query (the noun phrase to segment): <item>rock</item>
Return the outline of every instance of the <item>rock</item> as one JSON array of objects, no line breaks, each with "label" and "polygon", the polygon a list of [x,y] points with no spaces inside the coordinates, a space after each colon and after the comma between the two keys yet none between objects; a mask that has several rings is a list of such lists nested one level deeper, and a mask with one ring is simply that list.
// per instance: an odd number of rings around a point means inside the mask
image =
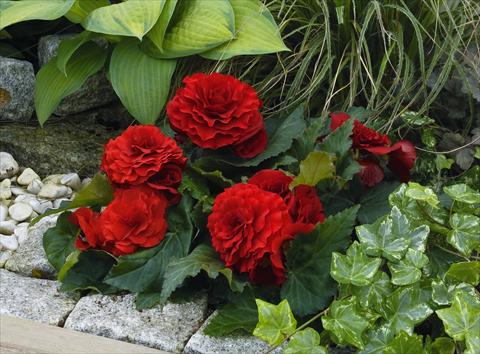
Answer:
[{"label": "rock", "polygon": [[15,251],[18,247],[18,242],[15,236],[13,235],[6,235],[0,234],[0,243],[4,249]]},{"label": "rock", "polygon": [[45,278],[54,278],[56,274],[55,270],[48,261],[43,246],[43,235],[47,230],[55,225],[57,217],[53,217],[49,216],[42,219],[37,223],[29,228],[27,236],[28,241],[20,245],[17,250],[7,262],[5,265],[5,269],[27,276],[32,276],[32,274],[39,274]]},{"label": "rock", "polygon": [[61,184],[71,187],[73,190],[77,191],[82,188],[82,183],[77,173],[68,173],[63,176],[60,181]]},{"label": "rock", "polygon": [[28,203],[32,206],[32,207],[35,213],[42,214],[44,213],[49,209],[55,208],[54,207],[52,201],[46,200],[33,200]]},{"label": "rock", "polygon": [[67,201],[71,200],[67,198],[62,198],[60,199],[54,200],[53,203],[53,208],[56,209],[60,208],[62,203],[66,201]]},{"label": "rock", "polygon": [[11,198],[12,194],[11,189],[11,180],[9,179],[4,179],[4,180],[0,182],[0,200],[5,200]]},{"label": "rock", "polygon": [[[116,95],[110,83],[106,77],[105,70],[101,70],[89,78],[79,90],[68,96],[63,99],[53,114],[64,116],[81,112],[110,103],[116,99]],[[38,53],[39,63],[42,67],[44,65],[57,54],[58,47],[61,41],[72,36],[70,35],[50,35],[41,38],[38,47]]]},{"label": "rock", "polygon": [[22,195],[29,195],[29,193],[25,190],[19,187],[11,187],[11,191],[13,195],[17,196]]},{"label": "rock", "polygon": [[1,204],[0,205],[0,221],[5,221],[8,215],[8,209],[5,205]]},{"label": "rock", "polygon": [[58,199],[63,197],[67,195],[69,191],[67,186],[59,185],[50,182],[46,182],[48,183],[44,184],[40,191],[39,190],[38,197],[39,197],[47,199]]},{"label": "rock", "polygon": [[82,181],[82,187],[84,187],[89,184],[92,180],[92,178],[88,177],[86,179],[85,177]]},{"label": "rock", "polygon": [[188,339],[200,326],[204,318],[207,305],[207,299],[205,294],[197,295],[189,301],[181,303],[168,302],[163,308],[157,307],[139,312],[135,308],[133,294],[121,296],[91,295],[83,297],[69,316],[64,327],[71,329],[151,347],[171,352],[181,352]]},{"label": "rock", "polygon": [[18,202],[9,207],[9,213],[12,219],[19,222],[26,220],[32,215],[33,209],[30,205],[24,202]]},{"label": "rock", "polygon": [[67,316],[71,312],[78,298],[57,292],[57,282],[49,280],[24,277],[5,270],[0,269],[0,282],[2,285],[0,288],[0,315],[19,317],[51,325],[62,326]]},{"label": "rock", "polygon": [[43,129],[36,126],[30,126],[23,124],[0,124],[0,151],[6,151],[15,154],[18,163],[24,166],[33,166],[37,174],[43,176],[60,171],[70,171],[77,172],[81,177],[92,176],[98,172],[104,145],[111,137],[116,136],[118,132],[97,123],[95,118],[101,113],[97,112],[89,112],[77,116],[73,116],[63,121],[47,121]]},{"label": "rock", "polygon": [[61,184],[61,182],[60,182],[64,175],[65,174],[51,174],[53,175],[49,175],[42,180],[42,183],[45,184],[50,183],[57,184]]},{"label": "rock", "polygon": [[[221,337],[215,337],[209,336],[203,333],[204,329],[217,314],[217,312],[214,312],[194,335],[190,339],[186,345],[184,351],[185,354],[221,354],[225,353],[234,354],[251,354],[264,353],[268,351],[270,347],[267,343],[251,335],[243,334],[234,334]],[[281,353],[281,348],[277,348],[273,353]]]},{"label": "rock", "polygon": [[1,180],[15,176],[18,172],[19,171],[19,167],[17,162],[10,153],[1,151],[0,154],[0,180]]},{"label": "rock", "polygon": [[24,122],[30,119],[34,110],[34,98],[35,76],[33,65],[27,61],[1,57],[0,55],[0,88],[5,90],[10,100],[6,105],[0,108],[0,120],[7,120],[20,122]]},{"label": "rock", "polygon": [[[1,251],[0,249],[0,268],[2,268],[6,262],[11,256],[13,251],[7,250]],[[0,248],[1,250],[1,246]]]},{"label": "rock", "polygon": [[21,223],[23,224],[18,224],[14,231],[14,234],[17,238],[18,244],[20,245],[24,243],[28,238],[28,223]]},{"label": "rock", "polygon": [[33,179],[27,187],[27,192],[34,194],[38,194],[42,187],[43,187],[43,183],[38,179]]},{"label": "rock", "polygon": [[0,233],[7,235],[11,235],[13,234],[16,227],[16,223],[12,221],[8,220],[10,221],[1,221],[0,224]]},{"label": "rock", "polygon": [[40,180],[40,178],[31,168],[27,168],[18,176],[17,180],[17,184],[27,186],[34,180]]}]

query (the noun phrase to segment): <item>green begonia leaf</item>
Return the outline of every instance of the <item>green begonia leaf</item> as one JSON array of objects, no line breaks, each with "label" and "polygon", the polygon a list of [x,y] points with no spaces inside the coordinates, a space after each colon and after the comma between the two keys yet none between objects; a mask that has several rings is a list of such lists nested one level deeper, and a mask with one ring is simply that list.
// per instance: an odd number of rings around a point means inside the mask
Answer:
[{"label": "green begonia leaf", "polygon": [[460,214],[454,213],[450,219],[450,225],[452,229],[447,236],[447,241],[460,252],[468,257],[470,256],[473,250],[480,249],[480,218],[474,215],[464,214]]},{"label": "green begonia leaf", "polygon": [[305,353],[314,354],[328,354],[327,350],[324,346],[320,346],[320,335],[314,329],[310,328],[306,328],[298,332],[293,335],[284,350],[282,354],[307,354]]},{"label": "green begonia leaf", "polygon": [[79,230],[77,226],[68,221],[68,216],[72,213],[66,212],[60,215],[55,226],[47,230],[43,237],[43,246],[48,260],[58,272],[62,268],[67,258],[75,249],[75,240]]},{"label": "green begonia leaf", "polygon": [[388,275],[384,272],[378,271],[369,285],[360,287],[353,287],[352,290],[353,295],[355,295],[360,305],[365,308],[378,309],[385,300],[392,292],[392,287]]},{"label": "green begonia leaf", "polygon": [[480,282],[480,261],[472,261],[470,262],[464,262],[456,263],[452,264],[446,274],[445,276],[453,279],[457,281],[468,283],[474,286],[478,285]]},{"label": "green begonia leaf", "polygon": [[453,299],[452,305],[448,308],[437,310],[436,313],[443,323],[445,328],[445,332],[456,341],[461,341],[466,340],[467,344],[467,347],[472,347],[471,353],[474,353],[477,348],[471,346],[480,341],[480,302],[478,295],[474,296],[462,291],[458,291],[455,295]]},{"label": "green begonia leaf", "polygon": [[337,155],[337,162],[345,155],[348,153],[351,147],[352,141],[350,137],[352,135],[353,123],[354,119],[349,119],[343,124],[328,135],[323,142],[321,146],[320,150],[333,154]]},{"label": "green begonia leaf", "polygon": [[271,345],[279,345],[286,337],[294,332],[296,328],[297,322],[291,310],[287,300],[283,300],[277,305],[271,304],[260,299],[256,299],[259,321],[253,333],[257,337],[265,341]]},{"label": "green begonia leaf", "polygon": [[330,217],[323,223],[318,225],[314,231],[307,235],[298,235],[292,242],[286,256],[286,262],[288,271],[287,280],[283,285],[281,291],[281,297],[287,299],[294,313],[302,316],[313,313],[327,306],[331,298],[336,292],[335,282],[331,279],[329,269],[331,262],[332,252],[345,250],[349,242],[358,209],[358,205]]},{"label": "green begonia leaf", "polygon": [[364,347],[363,334],[369,325],[369,323],[358,310],[355,296],[350,298],[334,301],[331,305],[328,314],[322,317],[322,323],[325,330],[329,331],[332,337],[336,343],[346,345],[352,345],[361,349]]},{"label": "green begonia leaf", "polygon": [[408,333],[402,331],[395,337],[385,349],[384,353],[393,354],[418,354],[424,352],[423,347],[423,342],[422,337],[416,334],[409,335]]},{"label": "green begonia leaf", "polygon": [[407,285],[412,284],[420,280],[422,274],[421,270],[428,262],[428,257],[421,252],[413,249],[409,249],[406,254],[404,259],[396,263],[389,262],[388,264],[392,277],[392,283],[396,285]]},{"label": "green begonia leaf", "polygon": [[448,186],[443,188],[444,192],[448,195],[454,200],[462,203],[473,204],[480,204],[480,193],[474,190],[465,184],[455,184],[457,185]]},{"label": "green begonia leaf", "polygon": [[366,256],[358,242],[354,242],[347,250],[346,256],[335,252],[332,254],[331,273],[332,278],[338,282],[344,284],[351,284],[357,286],[362,286],[369,285],[374,277],[382,262],[381,258],[371,258]]},{"label": "green begonia leaf", "polygon": [[412,333],[414,326],[424,321],[433,311],[427,304],[422,301],[422,295],[420,290],[412,287],[404,287],[396,290],[387,298],[383,306],[379,309],[387,322],[387,327],[390,328],[393,333],[399,333],[400,331],[404,331],[408,333]]},{"label": "green begonia leaf", "polygon": [[313,151],[308,154],[305,160],[301,161],[300,166],[300,172],[298,176],[294,179],[290,185],[290,189],[302,184],[304,184],[311,186],[315,186],[322,180],[332,177],[335,171],[335,166],[333,163],[335,157],[323,151]]},{"label": "green begonia leaf", "polygon": [[363,193],[358,201],[361,207],[358,213],[358,219],[361,224],[365,224],[372,223],[376,220],[389,212],[390,208],[388,201],[388,196],[399,186],[399,182],[388,182],[384,181],[374,187],[369,189],[364,193]]}]

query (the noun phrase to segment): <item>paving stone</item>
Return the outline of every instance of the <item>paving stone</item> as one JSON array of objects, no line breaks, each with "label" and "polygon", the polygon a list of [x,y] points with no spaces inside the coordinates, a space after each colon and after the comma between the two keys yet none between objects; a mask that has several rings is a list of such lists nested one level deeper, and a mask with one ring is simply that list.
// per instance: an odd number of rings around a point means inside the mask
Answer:
[{"label": "paving stone", "polygon": [[172,352],[181,352],[189,338],[197,331],[205,317],[207,302],[206,294],[194,294],[193,299],[186,302],[178,303],[169,302],[162,308],[158,307],[141,311],[135,310],[134,295],[111,296],[103,295],[84,296],[78,303],[66,321],[65,327],[75,330],[151,347]]},{"label": "paving stone", "polygon": [[28,229],[27,241],[21,244],[5,264],[5,269],[27,276],[39,275],[43,278],[54,278],[56,274],[56,271],[48,261],[43,246],[43,234],[50,228],[56,224],[57,217],[53,216],[54,217],[45,217],[36,224]]},{"label": "paving stone", "polygon": [[[265,342],[251,335],[239,333],[221,337],[214,337],[206,335],[203,331],[204,329],[217,314],[216,310],[190,339],[185,347],[184,352],[186,354],[237,354],[251,354],[264,353],[269,350],[270,346]],[[273,353],[281,354],[281,348],[277,348]]]},{"label": "paving stone", "polygon": [[51,325],[62,326],[67,316],[73,309],[78,300],[73,296],[64,294],[57,291],[58,282],[50,280],[30,278],[21,276],[0,268],[0,315],[19,317]]}]

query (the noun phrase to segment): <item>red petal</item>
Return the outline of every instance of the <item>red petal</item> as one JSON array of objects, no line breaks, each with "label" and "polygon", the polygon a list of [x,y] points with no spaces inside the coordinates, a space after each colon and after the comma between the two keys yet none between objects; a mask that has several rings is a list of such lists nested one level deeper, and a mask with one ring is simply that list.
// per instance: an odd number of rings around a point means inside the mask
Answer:
[{"label": "red petal", "polygon": [[378,162],[378,161],[370,159],[364,159],[358,161],[361,166],[361,170],[359,174],[362,184],[368,187],[372,187],[381,182],[384,177],[384,173]]},{"label": "red petal", "polygon": [[401,140],[392,146],[392,150],[389,156],[389,161],[388,165],[389,169],[395,173],[398,177],[400,181],[404,182],[408,182],[410,179],[410,171],[415,164],[416,156],[415,146],[411,142],[407,140]]}]

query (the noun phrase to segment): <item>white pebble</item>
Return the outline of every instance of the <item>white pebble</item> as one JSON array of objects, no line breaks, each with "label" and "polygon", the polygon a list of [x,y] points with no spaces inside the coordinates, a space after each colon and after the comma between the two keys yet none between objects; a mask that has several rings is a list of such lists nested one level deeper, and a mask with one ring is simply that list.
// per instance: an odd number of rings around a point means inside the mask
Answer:
[{"label": "white pebble", "polygon": [[24,202],[18,202],[20,203],[16,203],[9,207],[9,213],[12,219],[20,222],[26,220],[32,215],[33,211],[32,207],[28,204]]},{"label": "white pebble", "polygon": [[71,187],[72,189],[76,191],[80,189],[81,189],[82,185],[80,178],[77,173],[68,173],[63,176],[60,181],[61,184]]},{"label": "white pebble", "polygon": [[17,196],[22,195],[27,195],[29,194],[26,190],[19,187],[11,187],[11,191],[13,195]]},{"label": "white pebble", "polygon": [[88,177],[86,179],[85,177],[82,181],[82,187],[83,187],[89,184],[92,180],[92,178]]},{"label": "white pebble", "polygon": [[3,247],[4,248],[8,250],[16,250],[18,247],[18,242],[15,236],[13,235],[9,235],[9,236],[1,234],[0,235],[0,243]]},{"label": "white pebble", "polygon": [[31,181],[27,187],[27,191],[30,193],[34,194],[38,194],[40,191],[43,185],[43,184],[39,179],[35,179]]},{"label": "white pebble", "polygon": [[18,173],[19,169],[18,163],[15,160],[12,155],[6,152],[0,152],[0,180],[1,180],[15,176]]},{"label": "white pebble", "polygon": [[62,185],[58,185],[53,183],[46,183],[41,189],[39,193],[38,192],[38,197],[44,198],[47,199],[56,199],[61,198],[67,195],[69,191],[68,187]]},{"label": "white pebble", "polygon": [[9,235],[13,234],[16,227],[16,223],[10,220],[8,221],[1,221],[0,224],[0,233],[4,234]]},{"label": "white pebble", "polygon": [[53,208],[57,209],[60,208],[62,202],[67,201],[69,201],[69,199],[65,198],[60,198],[62,199],[58,199],[54,201],[53,202]]},{"label": "white pebble", "polygon": [[35,212],[39,214],[43,214],[44,213],[49,209],[55,208],[54,207],[52,201],[48,200],[37,200],[29,202]]},{"label": "white pebble", "polygon": [[5,221],[8,215],[8,209],[5,205],[1,204],[0,205],[0,221]]},{"label": "white pebble", "polygon": [[0,268],[4,267],[5,264],[11,256],[12,255],[12,251],[8,250],[4,250],[6,251],[0,251]]},{"label": "white pebble", "polygon": [[17,238],[19,245],[23,244],[27,239],[28,237],[28,223],[24,223],[17,225],[17,227],[15,229],[14,234]]},{"label": "white pebble", "polygon": [[40,178],[36,172],[30,168],[26,168],[18,177],[17,180],[17,184],[27,186],[35,179],[40,180]]},{"label": "white pebble", "polygon": [[61,184],[61,179],[62,179],[64,175],[62,174],[53,174],[55,175],[50,175],[44,178],[42,181],[45,184],[50,183],[57,184]]},{"label": "white pebble", "polygon": [[5,200],[10,198],[12,194],[11,189],[11,180],[9,179],[5,179],[1,182],[0,183],[0,199],[5,199]]}]

